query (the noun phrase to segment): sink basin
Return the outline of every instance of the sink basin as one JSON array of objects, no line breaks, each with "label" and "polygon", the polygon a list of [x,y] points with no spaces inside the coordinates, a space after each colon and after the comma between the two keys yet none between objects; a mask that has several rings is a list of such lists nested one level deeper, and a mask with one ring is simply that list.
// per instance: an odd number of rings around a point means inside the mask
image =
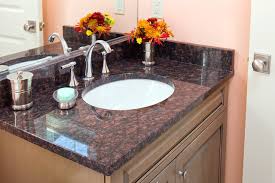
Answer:
[{"label": "sink basin", "polygon": [[173,94],[175,89],[173,83],[167,79],[161,77],[159,75],[157,79],[139,78],[123,79],[103,84],[95,87],[89,88],[84,91],[82,95],[84,101],[88,104],[95,107],[110,110],[129,110],[138,109],[151,106],[159,103],[169,98]]}]

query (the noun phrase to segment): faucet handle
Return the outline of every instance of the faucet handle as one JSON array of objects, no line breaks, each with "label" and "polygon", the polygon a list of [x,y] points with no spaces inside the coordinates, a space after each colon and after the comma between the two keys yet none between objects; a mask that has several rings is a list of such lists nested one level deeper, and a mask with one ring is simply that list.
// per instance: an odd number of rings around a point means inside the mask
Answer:
[{"label": "faucet handle", "polygon": [[71,62],[69,63],[62,66],[61,65],[61,69],[71,68],[75,66],[76,64],[76,62]]},{"label": "faucet handle", "polygon": [[105,51],[104,51],[101,53],[103,57],[103,63],[102,74],[109,74],[110,72],[110,71],[107,64],[106,58],[108,53]]},{"label": "faucet handle", "polygon": [[71,73],[69,86],[72,87],[77,87],[79,84],[75,76],[74,69],[75,64],[76,66],[76,62],[71,62],[65,65],[61,66],[61,70],[62,69],[70,68]]},{"label": "faucet handle", "polygon": [[[107,75],[111,72],[110,71],[107,64],[107,54],[109,54],[105,51],[101,52],[101,53],[103,57],[103,63],[102,74],[106,74],[104,75],[108,74]],[[115,49],[111,49],[109,53],[113,52],[114,50]]]}]

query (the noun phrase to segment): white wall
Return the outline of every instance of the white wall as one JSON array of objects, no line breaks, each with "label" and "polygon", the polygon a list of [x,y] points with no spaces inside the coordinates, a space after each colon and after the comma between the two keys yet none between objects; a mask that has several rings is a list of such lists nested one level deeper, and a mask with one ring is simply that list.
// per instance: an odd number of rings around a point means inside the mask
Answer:
[{"label": "white wall", "polygon": [[[273,0],[252,0],[251,40],[250,47],[250,57],[248,81],[248,89],[247,112],[246,129],[245,150],[243,183],[275,183],[275,94],[275,58],[275,1]],[[253,72],[251,66],[253,60],[253,56],[255,52],[270,54],[273,56],[271,74],[269,75]]]}]

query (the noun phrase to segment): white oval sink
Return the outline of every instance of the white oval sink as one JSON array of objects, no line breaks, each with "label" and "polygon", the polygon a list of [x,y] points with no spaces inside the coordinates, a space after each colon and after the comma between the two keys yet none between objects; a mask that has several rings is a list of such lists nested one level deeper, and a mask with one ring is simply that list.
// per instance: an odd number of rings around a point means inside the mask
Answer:
[{"label": "white oval sink", "polygon": [[88,91],[85,91],[82,96],[84,101],[88,104],[95,107],[110,110],[129,110],[138,109],[151,106],[159,103],[169,98],[173,94],[175,89],[173,85],[163,82],[155,80],[147,79],[127,79],[125,80],[121,80],[101,85]]}]

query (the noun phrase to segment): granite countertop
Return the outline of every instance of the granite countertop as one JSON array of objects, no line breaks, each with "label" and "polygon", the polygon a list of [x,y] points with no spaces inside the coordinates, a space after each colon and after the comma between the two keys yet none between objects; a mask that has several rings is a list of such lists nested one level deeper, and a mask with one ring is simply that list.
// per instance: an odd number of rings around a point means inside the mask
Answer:
[{"label": "granite countertop", "polygon": [[123,111],[111,111],[94,108],[85,103],[81,97],[82,91],[89,85],[93,85],[93,82],[89,84],[85,83],[79,77],[80,86],[77,88],[80,94],[77,100],[77,104],[73,109],[65,111],[59,110],[52,96],[55,90],[68,84],[69,75],[60,81],[59,75],[55,67],[50,67],[44,70],[47,74],[41,74],[33,80],[34,85],[33,94],[34,106],[30,110],[17,112],[12,111],[10,106],[1,107],[0,122],[0,129],[7,131],[28,141],[50,151],[103,174],[109,176],[132,158],[146,146],[154,141],[182,118],[189,112],[200,104],[213,92],[233,76],[233,71],[224,69],[216,69],[173,60],[164,57],[155,59],[158,63],[149,70],[144,68],[140,61],[133,58],[125,58],[116,62],[109,62],[109,68],[112,74],[107,78],[102,77],[98,68],[95,72],[95,82],[106,82],[106,80],[111,80],[119,75],[124,78],[140,76],[150,78],[157,75],[167,78],[172,81],[175,87],[175,91],[173,95],[165,101],[153,106],[137,110]]}]

